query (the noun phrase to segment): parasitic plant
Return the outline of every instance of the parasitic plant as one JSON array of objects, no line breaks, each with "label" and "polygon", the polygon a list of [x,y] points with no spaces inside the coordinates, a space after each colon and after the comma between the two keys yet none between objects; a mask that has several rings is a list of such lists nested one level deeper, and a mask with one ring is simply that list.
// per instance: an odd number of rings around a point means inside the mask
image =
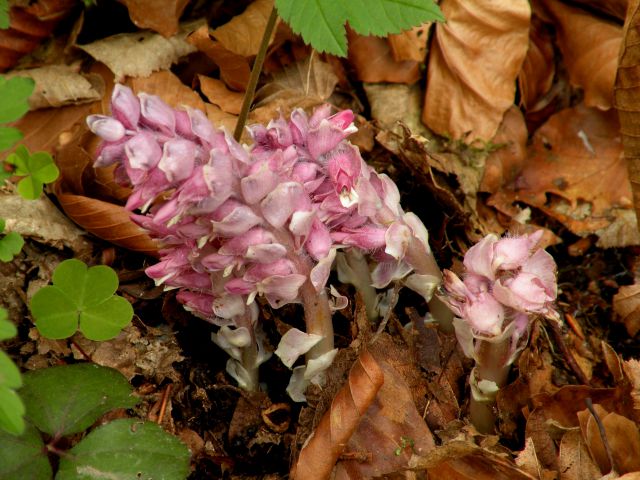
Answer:
[{"label": "parasitic plant", "polygon": [[494,406],[497,392],[506,382],[510,367],[526,343],[532,321],[540,315],[557,321],[558,315],[553,306],[557,293],[555,261],[551,255],[537,246],[544,232],[540,230],[530,235],[500,238],[491,234],[469,249],[464,258],[465,274],[463,280],[450,271],[444,270],[444,299],[456,316],[453,322],[458,340],[466,356],[474,359],[476,364],[470,375],[471,397],[470,413],[472,422],[481,433],[490,433],[495,425]]},{"label": "parasitic plant", "polygon": [[[274,309],[289,303],[302,303],[305,313],[306,333],[294,330],[284,336],[276,352],[290,368],[299,356],[306,353],[307,365],[295,368],[288,391],[294,400],[304,400],[303,392],[309,382],[320,383],[336,352],[333,345],[332,306],[326,285],[337,250],[350,248],[365,252],[377,263],[370,276],[374,287],[381,288],[398,279],[430,300],[442,277],[429,247],[427,230],[416,215],[402,211],[398,189],[389,177],[377,173],[363,161],[357,148],[346,140],[356,130],[351,110],[331,115],[330,106],[319,107],[311,116],[297,108],[288,120],[281,118],[264,125],[248,126],[254,144],[250,148],[240,144],[225,132],[214,128],[201,111],[192,108],[174,110],[157,97],[143,93],[136,97],[126,86],[116,85],[111,102],[112,116],[93,115],[86,119],[90,129],[103,139],[95,165],[101,167],[116,164],[115,179],[133,188],[125,208],[142,212],[131,217],[159,241],[161,261],[145,270],[158,284],[179,289],[177,297],[189,311],[221,327],[213,340],[231,355],[226,369],[245,389],[258,389],[257,368],[268,356],[264,348],[255,296],[263,296]],[[345,305],[345,299],[338,298],[337,307]]]}]

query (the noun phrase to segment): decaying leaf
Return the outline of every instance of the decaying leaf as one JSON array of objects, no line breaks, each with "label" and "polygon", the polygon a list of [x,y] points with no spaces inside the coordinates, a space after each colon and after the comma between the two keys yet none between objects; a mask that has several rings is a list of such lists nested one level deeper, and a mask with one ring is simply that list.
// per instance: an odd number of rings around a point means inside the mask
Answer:
[{"label": "decaying leaf", "polygon": [[190,0],[175,0],[165,1],[160,5],[156,0],[120,0],[128,9],[130,18],[135,25],[142,29],[148,28],[157,32],[166,37],[170,37],[178,32],[179,28],[179,20],[182,13]]},{"label": "decaying leaf", "polygon": [[205,112],[205,103],[195,91],[182,83],[178,77],[170,71],[161,71],[153,73],[145,78],[132,78],[130,81],[131,87],[136,94],[143,92],[154,95],[160,96],[164,102],[174,108],[180,108],[185,106],[199,109]]},{"label": "decaying leaf", "polygon": [[362,36],[348,29],[348,39],[349,43],[348,54],[349,61],[355,69],[358,79],[364,82],[376,83],[383,82],[412,84],[420,79],[420,62],[413,60],[395,60],[389,43],[386,39],[374,36]]},{"label": "decaying leaf", "polygon": [[602,475],[599,468],[592,458],[585,442],[579,430],[575,429],[569,431],[562,436],[559,453],[559,469],[563,474],[562,478],[568,480],[594,480],[599,479]]},{"label": "decaying leaf", "polygon": [[250,67],[246,58],[229,50],[219,42],[212,39],[207,25],[203,25],[190,34],[187,39],[189,43],[212,60],[220,68],[220,78],[231,88],[238,91],[244,91],[248,83],[250,72]]},{"label": "decaying leaf", "polygon": [[621,286],[613,298],[613,309],[618,319],[624,323],[629,336],[634,337],[640,330],[640,284],[633,284],[635,285]]},{"label": "decaying leaf", "polygon": [[611,108],[613,99],[613,88],[617,69],[618,55],[622,39],[622,28],[616,24],[595,16],[584,10],[570,6],[558,0],[541,0],[553,19],[556,27],[558,44],[563,56],[563,61],[567,68],[571,84],[584,90],[584,102],[586,106],[607,109]]},{"label": "decaying leaf", "polygon": [[53,205],[45,195],[36,200],[26,200],[18,195],[0,194],[0,213],[6,224],[6,232],[14,231],[25,237],[33,238],[41,242],[61,249],[66,245],[79,255],[92,249],[84,237],[84,232],[79,229]]},{"label": "decaying leaf", "polygon": [[610,228],[616,229],[618,233],[608,244],[604,245],[601,238],[601,246],[618,246],[637,244],[640,240],[634,224],[613,221],[625,211],[631,212],[631,193],[618,128],[616,112],[605,112],[579,104],[575,107],[563,110],[552,116],[547,123],[537,130],[529,149],[527,163],[514,182],[515,198],[539,209],[566,225],[575,234],[585,236],[594,233],[602,235]]},{"label": "decaying leaf", "polygon": [[228,50],[240,56],[249,57],[253,56],[257,54],[268,19],[273,8],[274,0],[256,0],[248,6],[243,13],[234,17],[228,22],[212,31],[211,35],[218,41]]},{"label": "decaying leaf", "polygon": [[30,110],[49,107],[59,107],[65,105],[72,105],[100,100],[104,94],[105,87],[101,76],[94,74],[80,74],[79,69],[72,66],[62,65],[49,65],[43,67],[17,71],[6,76],[18,76],[32,78],[36,84],[35,89],[29,100]]},{"label": "decaying leaf", "polygon": [[107,65],[115,75],[117,81],[121,81],[125,76],[138,77],[146,77],[155,71],[168,69],[182,57],[197,50],[194,46],[186,41],[187,35],[200,26],[200,22],[183,25],[178,34],[168,39],[161,35],[149,32],[140,32],[115,35],[86,45],[77,46],[97,60]]},{"label": "decaying leaf", "polygon": [[421,88],[416,84],[412,85],[396,84],[370,84],[364,83],[364,89],[371,108],[371,115],[373,119],[377,121],[382,128],[390,130],[395,126],[397,122],[401,122],[406,125],[413,134],[427,135],[427,130],[421,122],[422,104],[422,95]]},{"label": "decaying leaf", "polygon": [[357,359],[350,372],[347,382],[336,395],[329,409],[322,418],[317,428],[301,451],[298,459],[291,473],[291,478],[295,480],[313,480],[321,478],[328,478],[336,462],[345,449],[347,442],[376,396],[384,381],[383,371],[370,353],[364,351]]},{"label": "decaying leaf", "polygon": [[[594,410],[599,417],[604,428],[606,437],[611,449],[615,470],[619,473],[640,472],[640,435],[637,425],[627,418],[614,412],[609,412],[600,405],[594,404]],[[582,435],[590,453],[603,474],[608,473],[612,467],[609,461],[596,420],[588,410],[584,410],[578,413]]]},{"label": "decaying leaf", "polygon": [[[383,372],[384,382],[347,444],[343,457],[338,463],[334,473],[336,479],[374,478],[401,472],[407,469],[409,459],[414,455],[424,455],[436,448],[432,435],[416,406],[415,399],[418,395],[415,390],[421,388],[411,380],[412,375],[421,381],[421,376],[410,357],[388,337],[380,337],[371,347],[371,351]],[[351,453],[355,457],[366,454],[367,460],[359,458],[349,458]]]},{"label": "decaying leaf", "polygon": [[515,99],[515,81],[523,63],[529,44],[530,6],[528,0],[445,0],[440,5],[447,22],[436,25],[434,41],[430,53],[427,88],[422,117],[424,123],[436,133],[471,142],[478,139],[489,140],[495,135],[504,115]]}]

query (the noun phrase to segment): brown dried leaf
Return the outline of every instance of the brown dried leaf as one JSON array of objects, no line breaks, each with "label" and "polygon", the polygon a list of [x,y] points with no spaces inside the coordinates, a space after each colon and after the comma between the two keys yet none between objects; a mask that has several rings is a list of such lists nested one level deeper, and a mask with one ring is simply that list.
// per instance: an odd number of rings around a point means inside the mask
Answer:
[{"label": "brown dried leaf", "polygon": [[623,322],[629,335],[633,338],[640,330],[640,284],[633,284],[635,285],[621,286],[613,298],[613,308],[616,315],[616,319]]},{"label": "brown dried leaf", "polygon": [[[605,435],[610,446],[616,471],[621,474],[640,471],[640,433],[635,423],[627,418],[614,412],[609,412],[600,405],[594,404],[594,409],[600,419],[605,430]],[[578,413],[582,435],[592,456],[603,474],[610,471],[611,467],[597,423],[589,410],[584,410]]]},{"label": "brown dried leaf", "polygon": [[568,70],[571,84],[584,90],[584,102],[586,106],[604,109],[611,108],[613,100],[613,88],[616,75],[618,56],[622,40],[622,28],[615,24],[595,16],[584,10],[570,6],[558,0],[541,0],[556,25],[558,45],[562,53],[564,62]]},{"label": "brown dried leaf", "polygon": [[389,35],[387,40],[391,49],[392,54],[395,61],[402,61],[409,60],[421,63],[424,62],[427,50],[427,43],[429,35],[429,29],[433,23],[426,23],[401,33]]},{"label": "brown dried leaf", "polygon": [[194,31],[188,36],[187,41],[199,51],[203,53],[213,61],[220,69],[220,78],[231,88],[238,91],[244,91],[248,83],[250,74],[250,67],[246,58],[229,50],[219,42],[212,39],[210,35],[207,25],[204,25]]},{"label": "brown dried leaf", "polygon": [[535,450],[535,446],[533,441],[530,437],[525,440],[525,448],[519,452],[515,460],[516,465],[531,476],[540,480],[557,480],[557,473],[544,468],[539,461]]},{"label": "brown dried leaf", "polygon": [[447,22],[437,25],[435,39],[431,49],[428,70],[428,81],[422,119],[427,126],[437,133],[470,142],[480,139],[489,140],[495,135],[504,115],[515,99],[515,81],[523,63],[529,43],[530,4],[525,0],[445,0],[440,5]]},{"label": "brown dried leaf", "polygon": [[69,218],[89,232],[104,240],[128,249],[150,255],[157,255],[157,246],[144,230],[133,223],[130,219],[130,213],[121,206],[95,199],[83,196],[57,192],[57,198],[61,206]]},{"label": "brown dried leaf", "polygon": [[376,83],[383,82],[412,84],[420,79],[420,63],[413,60],[395,60],[392,54],[390,46],[386,39],[373,36],[363,36],[348,30],[348,59],[356,71],[358,79],[364,82]]},{"label": "brown dried leaf", "polygon": [[291,472],[291,478],[295,480],[314,480],[320,478],[328,478],[338,458],[345,448],[347,442],[376,396],[384,381],[383,371],[371,354],[364,350],[358,358],[350,371],[347,383],[339,391],[333,401],[330,408],[322,418],[317,428],[301,451],[298,459]]},{"label": "brown dried leaf", "polygon": [[163,1],[161,5],[155,0],[118,0],[124,3],[128,10],[130,18],[135,25],[142,29],[148,28],[157,32],[166,37],[170,37],[177,33],[179,28],[179,19],[190,0],[177,0]]},{"label": "brown dried leaf", "polygon": [[572,3],[582,5],[588,8],[597,10],[624,21],[626,16],[627,8],[630,2],[629,0],[573,0]]},{"label": "brown dried leaf", "polygon": [[35,89],[29,100],[30,109],[34,110],[49,107],[58,107],[66,105],[74,105],[99,100],[103,97],[105,88],[104,83],[99,75],[91,74],[86,75],[78,72],[78,68],[65,65],[49,65],[44,67],[18,71],[7,75],[7,77],[17,76],[31,78],[36,82]]},{"label": "brown dried leaf", "polygon": [[501,456],[486,449],[479,447],[470,441],[454,440],[433,450],[425,456],[414,455],[410,462],[412,469],[420,471],[427,470],[430,479],[441,480],[533,480],[538,478],[529,474]]},{"label": "brown dried leaf", "polygon": [[520,92],[521,103],[527,111],[536,111],[546,106],[546,102],[539,103],[543,95],[549,91],[552,85],[555,73],[554,48],[550,34],[538,17],[533,15],[529,36],[529,47],[521,70],[518,76],[518,84]]},{"label": "brown dried leaf", "polygon": [[223,82],[217,79],[208,77],[203,75],[198,75],[201,90],[210,102],[220,107],[223,111],[231,114],[238,115],[240,112],[244,96],[244,94],[240,92],[236,92],[229,90]]},{"label": "brown dried leaf", "polygon": [[[237,116],[225,112],[217,106],[212,104],[207,103],[205,106],[208,119],[216,128],[225,128],[230,133],[234,131],[237,120]],[[245,128],[241,141],[248,142],[249,137]]]},{"label": "brown dried leaf", "polygon": [[612,111],[606,112],[580,105],[573,108],[563,110],[551,117],[548,122],[536,131],[529,149],[527,164],[515,181],[516,199],[538,208],[564,224],[575,234],[583,236],[594,233],[600,234],[610,227],[624,229],[620,238],[632,242],[638,241],[638,233],[632,231],[636,225],[616,225],[614,221],[626,210],[631,211],[631,192],[621,146],[616,113]]},{"label": "brown dried leaf", "polygon": [[155,71],[168,69],[182,57],[197,50],[194,46],[187,41],[187,35],[199,26],[201,22],[183,25],[178,34],[168,39],[158,34],[143,31],[139,32],[115,35],[86,45],[77,46],[97,60],[107,65],[115,75],[117,81],[121,81],[125,76],[140,77],[146,77]]},{"label": "brown dried leaf", "polygon": [[[416,390],[421,389],[422,378],[412,359],[388,337],[381,337],[371,348],[371,352],[384,373],[384,382],[350,439],[342,458],[338,463],[334,472],[336,479],[376,478],[385,475],[390,475],[407,469],[412,454],[425,455],[436,447],[433,437],[415,404]],[[369,461],[349,458],[350,454],[363,456],[365,453]]]},{"label": "brown dried leaf", "polygon": [[198,109],[205,111],[205,103],[195,91],[182,83],[178,77],[170,71],[158,71],[145,78],[132,78],[130,81],[131,87],[136,94],[143,92],[160,96],[164,102],[174,108],[179,108],[185,106]]},{"label": "brown dried leaf", "polygon": [[248,6],[243,13],[234,17],[228,22],[212,31],[211,35],[223,45],[228,50],[240,56],[249,57],[256,55],[258,51],[264,32],[269,17],[273,8],[274,0],[256,0]]},{"label": "brown dried leaf", "polygon": [[595,480],[600,479],[602,475],[599,468],[594,462],[590,455],[586,445],[579,430],[575,429],[567,432],[563,436],[560,444],[559,459],[559,468],[562,473],[561,480]]}]

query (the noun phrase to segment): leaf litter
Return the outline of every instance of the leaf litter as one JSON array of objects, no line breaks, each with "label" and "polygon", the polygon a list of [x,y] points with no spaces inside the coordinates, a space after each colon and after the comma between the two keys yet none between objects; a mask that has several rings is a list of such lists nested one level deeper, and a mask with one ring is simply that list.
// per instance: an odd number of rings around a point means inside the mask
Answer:
[{"label": "leaf litter", "polygon": [[[570,5],[554,0],[498,3],[444,0],[440,3],[448,24],[426,25],[382,39],[349,32],[349,57],[342,60],[310,50],[282,26],[275,35],[251,119],[264,123],[299,106],[309,110],[327,101],[338,108],[351,107],[359,114],[358,125],[370,128],[367,159],[398,182],[407,210],[417,211],[429,227],[432,245],[441,264],[447,267],[484,233],[527,232],[542,226],[560,266],[560,308],[567,318],[559,339],[550,324],[537,323],[509,383],[498,395],[498,428],[494,435],[481,436],[467,422],[469,392],[464,387],[470,367],[451,336],[423,324],[423,304],[404,291],[384,334],[371,344],[370,326],[357,303],[334,317],[343,359],[319,399],[309,394],[311,412],[283,396],[288,372],[273,359],[263,366],[268,393],[252,396],[239,391],[224,373],[225,355],[209,341],[212,327],[182,311],[171,291],[162,296],[142,272],[152,261],[157,248],[121,206],[128,192],[115,184],[112,170],[91,168],[96,142],[83,124],[87,113],[105,113],[114,80],[125,81],[136,90],[156,94],[175,107],[187,106],[204,110],[212,123],[233,129],[257,44],[273,2],[259,0],[230,7],[232,12],[209,29],[189,2],[175,2],[152,17],[144,16],[147,1],[125,2],[129,16],[142,30],[93,39],[79,48],[107,67],[90,67],[86,58],[79,75],[105,87],[82,99],[76,92],[47,99],[49,108],[31,112],[17,123],[29,149],[53,151],[63,176],[52,191],[66,216],[51,208],[20,230],[28,240],[23,252],[3,268],[0,291],[13,321],[26,325],[24,300],[46,282],[67,247],[81,258],[112,263],[121,278],[121,291],[133,305],[138,319],[114,340],[96,344],[78,335],[69,341],[49,341],[33,333],[9,344],[9,352],[27,368],[39,368],[63,361],[86,359],[121,370],[147,400],[137,410],[182,437],[193,449],[191,478],[283,478],[294,467],[295,478],[370,478],[538,478],[633,478],[639,474],[638,393],[640,373],[635,335],[640,329],[637,272],[638,235],[617,118],[612,102],[624,2],[579,0]],[[282,330],[296,324],[298,312],[295,307],[264,311],[264,323],[272,348]],[[30,215],[2,213],[9,230],[29,221]],[[55,82],[75,68],[60,64],[44,67]],[[159,419],[160,400],[170,385],[165,419]],[[46,81],[36,78],[37,87],[49,91]],[[23,212],[10,204],[1,212]]]}]

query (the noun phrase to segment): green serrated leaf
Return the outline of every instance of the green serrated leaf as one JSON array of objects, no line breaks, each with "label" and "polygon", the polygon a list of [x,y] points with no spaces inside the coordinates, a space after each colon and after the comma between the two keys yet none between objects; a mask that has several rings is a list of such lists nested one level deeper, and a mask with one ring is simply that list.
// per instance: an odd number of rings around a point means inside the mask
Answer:
[{"label": "green serrated leaf", "polygon": [[[23,138],[23,134],[17,129],[13,127],[0,127],[0,151],[7,150],[12,147],[15,143]],[[0,170],[0,174],[4,174],[1,172]]]},{"label": "green serrated leaf", "polygon": [[47,452],[39,432],[32,425],[27,424],[24,433],[18,437],[0,431],[0,477],[4,480],[51,480],[53,476],[52,468],[47,456]]},{"label": "green serrated leaf", "polygon": [[0,307],[0,341],[8,339],[13,337],[17,335],[17,330],[15,326],[12,322],[8,320],[8,315],[6,310]]},{"label": "green serrated leaf", "polygon": [[24,240],[20,234],[16,232],[10,232],[1,238],[0,239],[0,261],[7,262],[11,261],[15,255],[20,252],[24,244]]},{"label": "green serrated leaf", "polygon": [[42,335],[48,338],[60,339],[69,337],[79,329],[89,339],[99,341],[114,338],[133,318],[133,308],[124,298],[114,295],[118,285],[117,274],[108,266],[96,266],[89,268],[81,261],[74,259],[63,261],[53,273],[53,285],[42,288],[31,298],[30,309],[35,319],[36,326]]},{"label": "green serrated leaf", "polygon": [[320,52],[325,52],[345,57],[347,53],[345,22],[349,22],[351,27],[360,34],[384,36],[402,31],[429,21],[444,21],[444,16],[433,0],[276,0],[275,4],[279,14],[290,26],[294,32],[301,34],[305,42]]},{"label": "green serrated leaf", "polygon": [[119,419],[97,428],[70,450],[70,456],[62,458],[56,480],[87,480],[99,478],[134,478],[176,480],[185,480],[189,474],[190,453],[187,447],[175,437],[167,433],[154,423],[130,419]]},{"label": "green serrated leaf", "polygon": [[32,79],[24,77],[13,77],[8,79],[0,75],[0,123],[6,123],[14,121],[23,116],[29,109],[28,99],[35,87],[35,83]]},{"label": "green serrated leaf", "polygon": [[87,363],[47,368],[28,372],[23,375],[24,384],[20,392],[26,407],[26,417],[42,431],[51,435],[67,435],[84,431],[105,413],[116,408],[131,408],[140,401],[131,395],[132,389],[125,377],[116,370]]}]

